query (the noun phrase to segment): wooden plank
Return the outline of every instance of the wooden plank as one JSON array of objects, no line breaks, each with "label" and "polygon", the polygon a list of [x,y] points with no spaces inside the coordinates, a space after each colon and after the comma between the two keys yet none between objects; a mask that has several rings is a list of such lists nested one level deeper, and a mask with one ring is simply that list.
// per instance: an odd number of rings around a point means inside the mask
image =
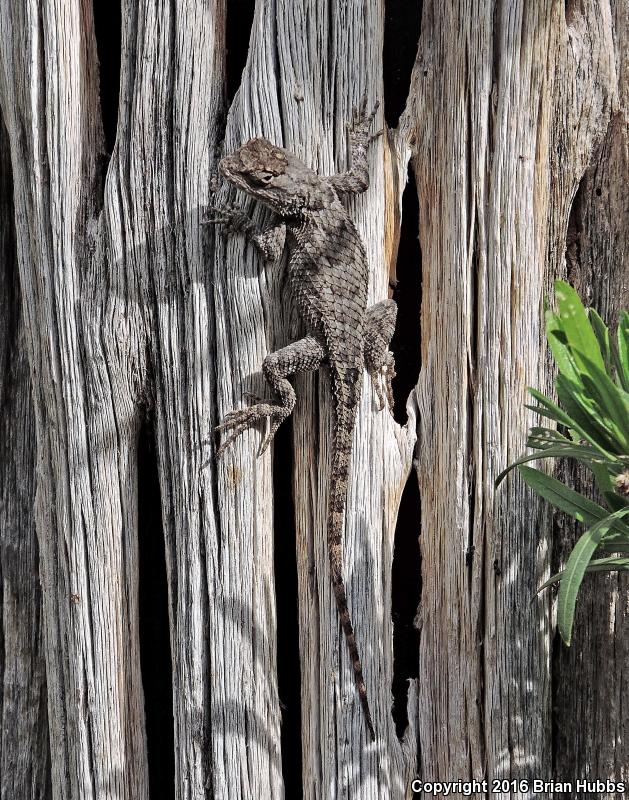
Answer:
[{"label": "wooden plank", "polygon": [[[568,232],[569,275],[610,315],[626,300],[627,6],[615,1],[453,4],[426,0],[408,104],[398,127],[371,147],[371,188],[349,207],[366,244],[371,271],[370,302],[385,298],[400,227],[401,193],[410,158],[418,195],[424,295],[417,333],[423,365],[404,428],[376,409],[366,380],[355,434],[345,532],[345,575],[378,737],[372,746],[367,738],[330,586],[325,536],[329,449],[329,393],[325,374],[298,378],[293,428],[294,474],[277,477],[293,484],[297,538],[301,672],[303,792],[306,798],[408,798],[418,755],[424,779],[551,777],[553,768],[577,777],[584,758],[599,777],[626,777],[625,716],[620,707],[626,598],[625,584],[609,581],[611,595],[584,594],[581,644],[551,661],[552,619],[549,595],[529,601],[550,567],[550,515],[514,477],[496,494],[493,478],[522,451],[531,416],[523,407],[527,385],[549,388],[549,372],[542,328],[543,299],[554,276],[563,274]],[[30,693],[15,693],[36,759],[3,747],[2,798],[9,781],[28,780],[32,797],[147,799],[148,767],[139,654],[136,441],[142,414],[154,412],[169,587],[175,744],[176,798],[283,797],[276,643],[272,453],[256,458],[261,431],[249,431],[216,463],[212,427],[249,392],[267,393],[259,368],[265,355],[296,337],[299,329],[282,286],[282,266],[265,267],[238,236],[227,239],[201,225],[224,132],[225,0],[123,3],[121,93],[116,145],[103,186],[101,129],[91,5],[85,0],[7,0],[0,8],[0,94],[14,164],[17,250],[37,447],[36,523],[39,534],[53,787],[47,787],[33,540],[27,509],[33,489],[32,451],[24,446],[25,506],[3,496],[0,524],[20,535],[21,552],[3,535],[3,644],[30,652]],[[287,147],[324,175],[347,166],[346,123],[361,96],[382,99],[383,3],[257,0],[247,63],[226,123],[223,153],[259,134]],[[420,679],[409,687],[409,728],[399,742],[392,719],[391,570],[398,503],[414,463],[420,484],[422,572]],[[26,446],[33,441],[24,379],[11,389],[12,416]],[[584,671],[577,694],[568,680],[581,656],[601,646],[613,675]],[[19,630],[7,616],[7,587],[24,587]],[[0,450],[4,487],[18,484],[7,450]],[[589,628],[583,618],[596,606],[608,628]],[[580,184],[578,249],[571,206]],[[18,679],[6,655],[2,667],[5,685]],[[4,692],[3,722],[18,713]],[[491,797],[532,796],[511,787]],[[553,740],[553,722],[569,735]],[[215,200],[233,198],[223,186]],[[599,679],[593,701],[586,692]]]},{"label": "wooden plank", "polygon": [[[345,574],[378,735],[376,745],[369,745],[331,589],[325,538],[329,432],[327,378],[297,377],[298,403],[293,416],[294,498],[296,515],[302,697],[303,797],[405,797],[415,769],[414,733],[410,729],[403,744],[397,740],[391,715],[391,686],[393,670],[391,607],[391,567],[397,506],[410,469],[414,437],[414,404],[410,404],[410,423],[401,430],[388,415],[376,413],[371,386],[366,382],[355,439],[345,538]],[[373,68],[372,53],[382,50],[383,20],[381,6],[336,5],[325,8],[319,3],[307,0],[295,3],[257,3],[248,61],[238,94],[230,111],[224,148],[227,153],[253,135],[263,135],[293,151],[323,175],[344,169],[347,160],[346,123],[365,90],[371,103],[382,96],[381,78]],[[295,338],[299,329],[289,310],[289,297],[279,293],[279,274],[243,254],[242,242],[229,242],[226,253],[231,263],[225,277],[224,304],[217,317],[233,320],[228,347],[218,346],[231,371],[219,374],[219,399],[224,381],[258,393],[266,391],[258,373],[263,355]],[[351,206],[365,243],[372,271],[371,302],[387,296],[388,267],[384,252],[385,210],[383,143],[371,149],[371,189]],[[265,457],[253,465],[253,454],[259,442],[258,432],[243,437],[225,461],[248,476],[250,468],[260,475]],[[399,205],[402,187],[388,186],[395,203]],[[258,503],[264,503],[264,483],[257,492]],[[282,307],[281,316],[264,311]],[[239,396],[231,394],[227,410]]]},{"label": "wooden plank", "polygon": [[38,550],[33,509],[35,493],[35,434],[24,330],[19,303],[11,167],[7,132],[0,119],[0,295],[0,681],[0,799],[48,800],[51,796],[48,736],[46,675],[43,650],[42,601],[39,581]]},{"label": "wooden plank", "polygon": [[[595,150],[613,107],[614,79],[610,7],[586,3],[582,12],[572,3],[572,27],[566,27],[563,3],[547,3],[475,4],[462,14],[450,4],[426,3],[423,9],[422,32],[407,114],[401,125],[416,142],[413,161],[420,203],[420,237],[424,267],[422,319],[423,366],[418,387],[421,449],[419,467],[422,508],[422,574],[419,748],[424,778],[465,777],[528,780],[552,775],[550,664],[551,623],[548,596],[530,601],[548,568],[550,540],[549,515],[514,476],[496,495],[492,484],[499,471],[523,451],[525,432],[533,420],[523,407],[526,385],[547,388],[546,354],[542,338],[543,298],[552,278],[562,271],[568,213],[578,178]],[[491,797],[533,796],[512,787]],[[562,724],[581,725],[575,718]]]},{"label": "wooden plank", "polygon": [[20,2],[3,4],[0,10],[0,93],[12,151],[20,286],[37,435],[37,490],[35,510],[39,542],[47,675],[53,796],[57,798],[146,798],[148,790],[137,628],[136,585],[137,565],[134,448],[139,419],[131,401],[136,387],[127,377],[136,371],[127,354],[138,337],[137,321],[109,305],[117,271],[108,269],[98,215],[102,206],[100,159],[102,143],[91,8],[84,2]]}]

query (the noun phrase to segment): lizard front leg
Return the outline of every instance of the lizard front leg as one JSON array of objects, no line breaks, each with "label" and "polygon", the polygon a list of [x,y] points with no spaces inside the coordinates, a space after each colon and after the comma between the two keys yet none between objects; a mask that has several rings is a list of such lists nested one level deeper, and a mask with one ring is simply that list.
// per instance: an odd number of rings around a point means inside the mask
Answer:
[{"label": "lizard front leg", "polygon": [[272,225],[262,231],[243,210],[233,205],[225,205],[223,206],[209,206],[207,210],[214,215],[202,220],[202,224],[217,224],[224,225],[227,232],[234,233],[243,233],[249,242],[253,244],[264,259],[270,261],[278,261],[283,251],[286,235],[286,226],[284,222]]},{"label": "lizard front leg", "polygon": [[217,456],[221,455],[230,444],[247,429],[262,419],[270,418],[270,428],[259,450],[259,456],[267,449],[282,421],[288,417],[293,410],[296,400],[295,392],[287,377],[297,372],[317,370],[326,354],[322,345],[312,337],[306,337],[266,356],[262,365],[262,371],[267,381],[279,398],[279,403],[259,402],[248,408],[229,412],[216,430],[232,432],[218,449]]},{"label": "lizard front leg", "polygon": [[349,126],[350,166],[349,171],[328,177],[329,181],[338,193],[355,194],[365,192],[369,186],[369,171],[367,158],[368,145],[382,134],[382,129],[373,135],[369,132],[380,103],[376,102],[371,112],[367,113],[367,100],[365,94],[359,107],[355,109],[352,122]]},{"label": "lizard front leg", "polygon": [[[389,349],[395,326],[397,311],[397,306],[395,302],[389,299],[375,304],[366,310],[364,341],[364,354],[365,366],[372,379],[378,401],[379,411],[385,407],[385,392],[389,409],[392,415],[394,405],[392,387],[392,381],[395,376],[395,363],[393,354]],[[381,384],[384,383],[384,392]]]}]

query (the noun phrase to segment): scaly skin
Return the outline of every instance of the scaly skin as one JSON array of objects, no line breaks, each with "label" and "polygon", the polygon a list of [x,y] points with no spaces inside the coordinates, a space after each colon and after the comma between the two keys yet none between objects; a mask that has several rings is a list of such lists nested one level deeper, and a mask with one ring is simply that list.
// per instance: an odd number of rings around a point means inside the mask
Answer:
[{"label": "scaly skin", "polygon": [[317,369],[325,362],[329,368],[333,398],[333,437],[331,479],[328,505],[327,534],[332,582],[340,620],[346,637],[358,691],[371,740],[375,734],[342,575],[342,535],[353,433],[365,366],[374,380],[380,411],[385,405],[385,395],[392,410],[391,381],[395,374],[393,356],[388,349],[395,325],[396,305],[391,299],[367,308],[368,266],[363,242],[340,199],[342,195],[365,191],[369,184],[367,149],[374,137],[369,133],[378,105],[367,115],[365,98],[350,127],[351,168],[345,173],[327,177],[319,176],[294,155],[262,138],[252,139],[234,153],[222,159],[218,169],[229,182],[272,209],[279,217],[278,223],[261,232],[245,213],[233,206],[213,207],[214,216],[204,222],[225,224],[231,232],[244,233],[265,259],[278,259],[285,244],[290,248],[289,284],[307,335],[265,358],[261,369],[278,398],[276,403],[259,402],[246,409],[229,412],[218,429],[231,432],[217,451],[220,455],[247,428],[268,416],[270,429],[261,446],[260,454],[267,448],[281,422],[289,416],[295,405],[295,391],[286,377],[300,371]]}]

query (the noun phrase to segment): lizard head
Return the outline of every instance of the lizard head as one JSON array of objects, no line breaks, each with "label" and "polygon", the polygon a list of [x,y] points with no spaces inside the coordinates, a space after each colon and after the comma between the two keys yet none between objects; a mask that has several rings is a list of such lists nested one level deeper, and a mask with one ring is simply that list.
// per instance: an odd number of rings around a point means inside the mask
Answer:
[{"label": "lizard head", "polygon": [[331,200],[327,196],[327,189],[317,174],[291,153],[275,145],[263,138],[255,138],[250,140],[234,153],[223,158],[219,164],[219,170],[222,176],[235,186],[266,205],[279,214],[285,216],[297,215],[305,209],[323,208]]}]

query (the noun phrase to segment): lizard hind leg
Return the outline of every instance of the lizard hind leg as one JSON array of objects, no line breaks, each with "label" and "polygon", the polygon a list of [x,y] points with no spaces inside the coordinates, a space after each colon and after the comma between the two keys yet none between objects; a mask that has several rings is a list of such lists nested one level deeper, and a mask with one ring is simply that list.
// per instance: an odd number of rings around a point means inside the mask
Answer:
[{"label": "lizard hind leg", "polygon": [[270,428],[259,450],[259,456],[267,449],[279,426],[292,412],[296,399],[294,389],[286,377],[298,372],[318,369],[324,357],[324,348],[314,337],[306,337],[266,356],[262,365],[262,371],[267,381],[278,397],[278,402],[273,403],[264,401],[257,402],[248,408],[231,411],[225,417],[222,423],[215,428],[220,431],[230,431],[230,434],[217,451],[217,456],[221,455],[244,431],[261,420],[269,418]]},{"label": "lizard hind leg", "polygon": [[385,407],[385,393],[390,412],[393,414],[393,403],[392,381],[395,376],[395,365],[393,353],[388,349],[394,332],[398,305],[392,300],[384,300],[366,309],[364,341],[364,356],[365,366],[371,377],[377,397],[379,411]]}]

